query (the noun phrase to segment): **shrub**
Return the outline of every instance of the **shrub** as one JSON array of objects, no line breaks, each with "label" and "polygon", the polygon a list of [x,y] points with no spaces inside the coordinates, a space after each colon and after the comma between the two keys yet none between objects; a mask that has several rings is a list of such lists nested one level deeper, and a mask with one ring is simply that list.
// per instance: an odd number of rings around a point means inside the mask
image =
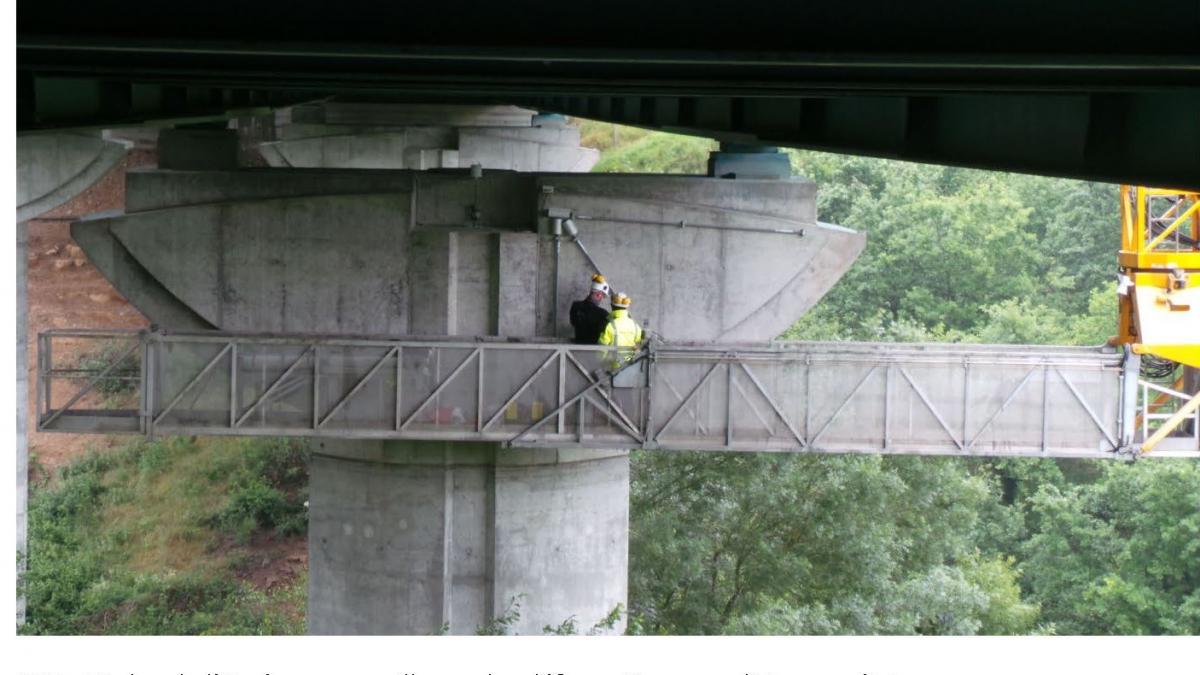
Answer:
[{"label": "shrub", "polygon": [[255,529],[276,527],[291,515],[291,506],[283,493],[267,484],[258,477],[253,477],[235,487],[227,506],[215,517],[220,528],[232,533],[243,543],[249,540],[250,535]]},{"label": "shrub", "polygon": [[99,343],[93,350],[80,354],[74,367],[90,371],[90,375],[97,375],[116,361],[116,366],[103,378],[95,384],[95,389],[104,395],[113,396],[134,392],[137,388],[137,379],[124,379],[138,376],[140,369],[140,356],[137,350],[123,356],[131,345],[128,341],[110,340]]},{"label": "shrub", "polygon": [[229,501],[213,521],[215,525],[243,542],[247,541],[256,529],[273,528],[277,533],[287,536],[304,532],[307,526],[307,513],[304,504],[307,492],[309,450],[303,442],[287,439],[267,439],[247,442],[240,465],[236,468]]},{"label": "shrub", "polygon": [[269,484],[286,492],[306,488],[308,480],[308,464],[311,453],[306,443],[297,439],[281,438],[255,439],[244,444],[245,450],[244,462],[246,470],[252,475],[260,477]]},{"label": "shrub", "polygon": [[89,456],[63,471],[60,483],[54,488],[33,491],[30,496],[28,515],[29,530],[27,564],[22,591],[27,601],[27,621],[22,631],[26,633],[71,633],[80,631],[80,617],[86,605],[88,591],[101,579],[104,569],[99,543],[84,536],[82,529],[94,522],[100,498],[104,491],[97,468],[99,464]]}]

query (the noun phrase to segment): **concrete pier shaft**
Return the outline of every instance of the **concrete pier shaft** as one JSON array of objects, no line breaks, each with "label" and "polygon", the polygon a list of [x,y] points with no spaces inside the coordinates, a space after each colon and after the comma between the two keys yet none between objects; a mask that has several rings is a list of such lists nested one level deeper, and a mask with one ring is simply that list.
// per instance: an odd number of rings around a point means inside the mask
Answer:
[{"label": "concrete pier shaft", "polygon": [[[505,612],[516,598],[520,618],[506,629],[513,634],[541,634],[543,626],[557,626],[572,617],[584,633],[627,599],[629,461],[626,451],[518,450],[477,443],[328,441],[314,447],[310,487],[308,631],[312,634],[471,634]],[[624,632],[623,618],[609,632]]]}]

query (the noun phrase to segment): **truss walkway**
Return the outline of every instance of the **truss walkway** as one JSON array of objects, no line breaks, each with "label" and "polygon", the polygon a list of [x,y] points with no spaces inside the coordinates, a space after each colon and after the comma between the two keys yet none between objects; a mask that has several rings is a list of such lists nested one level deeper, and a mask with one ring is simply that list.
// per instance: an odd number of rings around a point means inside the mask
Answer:
[{"label": "truss walkway", "polygon": [[[604,347],[531,340],[436,338],[357,340],[306,336],[98,331],[52,331],[39,336],[37,405],[39,430],[84,433],[138,433],[148,435],[253,435],[495,442],[518,447],[639,448],[659,450],[758,451],[1104,458],[1126,455],[1188,396],[1162,384],[1137,380],[1137,358],[1095,348],[962,345],[780,342],[738,345],[651,344],[611,376],[608,366],[621,358]],[[1150,455],[1200,457],[1200,413],[1185,428],[1187,436],[1171,437]]]}]

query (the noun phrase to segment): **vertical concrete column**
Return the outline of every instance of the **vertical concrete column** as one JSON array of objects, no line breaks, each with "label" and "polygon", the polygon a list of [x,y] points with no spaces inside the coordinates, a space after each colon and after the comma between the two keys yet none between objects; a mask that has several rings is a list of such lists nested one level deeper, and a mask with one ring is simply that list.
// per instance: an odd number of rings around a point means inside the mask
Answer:
[{"label": "vertical concrete column", "polygon": [[16,620],[18,626],[23,625],[25,620],[26,603],[23,591],[23,577],[26,566],[25,557],[27,550],[28,457],[27,426],[28,383],[27,378],[27,326],[28,318],[27,295],[27,222],[18,222],[17,227],[16,266],[17,282],[16,357],[15,364],[17,385],[16,398],[16,522],[15,526],[16,536],[18,593],[16,604]]},{"label": "vertical concrete column", "polygon": [[[308,632],[315,634],[471,634],[518,602],[520,618],[508,632],[535,635],[572,617],[584,633],[618,605],[627,605],[629,455],[624,451],[506,450],[490,444],[419,442],[327,441],[316,449],[310,473],[309,575]],[[623,617],[612,632],[624,631]]]}]

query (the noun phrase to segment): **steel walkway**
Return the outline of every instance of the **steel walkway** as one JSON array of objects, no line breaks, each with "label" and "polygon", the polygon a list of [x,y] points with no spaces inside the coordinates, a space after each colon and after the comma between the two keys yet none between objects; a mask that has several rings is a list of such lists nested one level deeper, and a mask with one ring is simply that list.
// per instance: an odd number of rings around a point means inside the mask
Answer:
[{"label": "steel walkway", "polygon": [[[1097,348],[964,345],[782,342],[730,345],[653,344],[611,377],[606,367],[622,357],[605,348],[545,341],[484,338],[341,339],[308,336],[100,331],[52,331],[38,336],[38,430],[87,433],[138,433],[148,435],[252,435],[495,442],[520,447],[590,448],[1112,458],[1132,455],[1136,443],[1155,428],[1186,395],[1156,382],[1138,382],[1136,357]],[[1200,457],[1199,414],[1184,437],[1170,438],[1152,456]]]}]

